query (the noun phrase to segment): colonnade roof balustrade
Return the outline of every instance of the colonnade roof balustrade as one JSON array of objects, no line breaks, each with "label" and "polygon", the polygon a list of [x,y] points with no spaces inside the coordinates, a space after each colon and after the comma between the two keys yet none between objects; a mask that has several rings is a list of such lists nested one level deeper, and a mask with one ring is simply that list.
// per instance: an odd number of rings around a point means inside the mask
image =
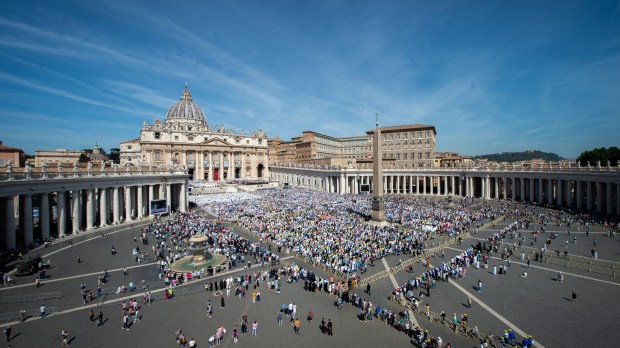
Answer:
[{"label": "colonnade roof balustrade", "polygon": [[[468,175],[485,174],[516,173],[567,174],[603,174],[620,175],[620,165],[616,166],[607,165],[585,166],[581,166],[575,163],[570,165],[554,163],[545,163],[538,165],[521,164],[473,165],[467,165],[451,167],[416,167],[412,168],[394,167],[385,166],[383,170],[385,174],[394,173],[433,173],[437,174],[442,173],[464,173]],[[352,173],[361,172],[372,174],[372,165],[359,164],[355,166],[343,167],[345,166],[327,165],[297,164],[277,164],[269,166],[272,168],[320,171],[328,173],[338,174],[342,172]]]},{"label": "colonnade roof balustrade", "polygon": [[184,183],[188,177],[186,169],[175,166],[148,166],[144,165],[121,167],[117,165],[102,167],[95,167],[91,166],[83,167],[74,166],[67,168],[62,166],[51,169],[47,167],[13,167],[9,164],[0,174],[0,196],[18,195],[20,194],[70,190],[74,188],[101,187],[106,187],[147,184],[156,184],[164,182],[175,183]]}]

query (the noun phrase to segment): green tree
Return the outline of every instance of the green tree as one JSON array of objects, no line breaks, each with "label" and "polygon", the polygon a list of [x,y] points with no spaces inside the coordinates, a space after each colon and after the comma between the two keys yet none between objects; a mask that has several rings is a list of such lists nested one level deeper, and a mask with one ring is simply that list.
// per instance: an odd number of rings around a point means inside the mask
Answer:
[{"label": "green tree", "polygon": [[118,148],[111,148],[110,151],[110,153],[108,158],[114,162],[115,163],[120,163],[120,149]]},{"label": "green tree", "polygon": [[578,158],[578,160],[582,166],[586,166],[588,163],[593,166],[597,164],[599,160],[602,166],[606,166],[608,160],[612,166],[617,166],[620,159],[620,148],[612,146],[608,148],[600,147],[602,148],[596,148],[582,152]]},{"label": "green tree", "polygon": [[85,163],[89,162],[88,156],[84,153],[80,154],[78,161],[80,163]]}]

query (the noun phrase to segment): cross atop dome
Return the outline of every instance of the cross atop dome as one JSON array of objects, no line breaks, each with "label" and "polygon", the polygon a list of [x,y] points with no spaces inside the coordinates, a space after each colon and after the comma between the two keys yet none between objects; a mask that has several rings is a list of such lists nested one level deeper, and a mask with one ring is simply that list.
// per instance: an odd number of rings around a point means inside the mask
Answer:
[{"label": "cross atop dome", "polygon": [[182,93],[181,100],[193,101],[192,100],[191,95],[186,82],[185,85],[185,87]]}]

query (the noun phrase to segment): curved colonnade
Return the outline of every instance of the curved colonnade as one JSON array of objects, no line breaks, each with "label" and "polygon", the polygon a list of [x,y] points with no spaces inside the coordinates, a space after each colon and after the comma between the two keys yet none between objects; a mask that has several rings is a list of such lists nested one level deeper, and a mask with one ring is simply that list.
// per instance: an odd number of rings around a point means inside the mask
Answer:
[{"label": "curved colonnade", "polygon": [[168,211],[187,211],[187,199],[188,175],[184,172],[159,169],[151,169],[147,171],[130,171],[106,170],[95,173],[90,171],[78,171],[74,169],[73,173],[61,172],[52,173],[12,172],[3,173],[0,177],[0,243],[3,250],[32,245],[36,239],[45,240],[51,236],[61,237],[67,234],[125,222],[150,216],[149,203],[152,200],[166,200]]},{"label": "curved colonnade", "polygon": [[[515,200],[575,208],[610,215],[620,215],[620,167],[510,168],[481,168],[387,169],[383,171],[383,192],[387,194],[451,195],[456,196],[479,197],[487,199],[509,198]],[[349,193],[360,193],[360,185],[368,185],[372,189],[372,169],[360,169],[294,165],[271,165],[270,170],[271,179],[292,186],[342,194]]]}]

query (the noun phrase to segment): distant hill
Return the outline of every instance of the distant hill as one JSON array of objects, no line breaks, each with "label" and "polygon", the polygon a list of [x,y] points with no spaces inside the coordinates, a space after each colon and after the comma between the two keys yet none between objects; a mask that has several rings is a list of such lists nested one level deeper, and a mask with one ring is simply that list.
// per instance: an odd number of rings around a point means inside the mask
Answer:
[{"label": "distant hill", "polygon": [[554,153],[543,152],[536,150],[526,150],[528,151],[516,152],[507,152],[473,156],[474,159],[486,159],[490,161],[503,162],[514,162],[527,161],[535,159],[541,159],[545,161],[552,161],[556,162],[565,159]]}]

